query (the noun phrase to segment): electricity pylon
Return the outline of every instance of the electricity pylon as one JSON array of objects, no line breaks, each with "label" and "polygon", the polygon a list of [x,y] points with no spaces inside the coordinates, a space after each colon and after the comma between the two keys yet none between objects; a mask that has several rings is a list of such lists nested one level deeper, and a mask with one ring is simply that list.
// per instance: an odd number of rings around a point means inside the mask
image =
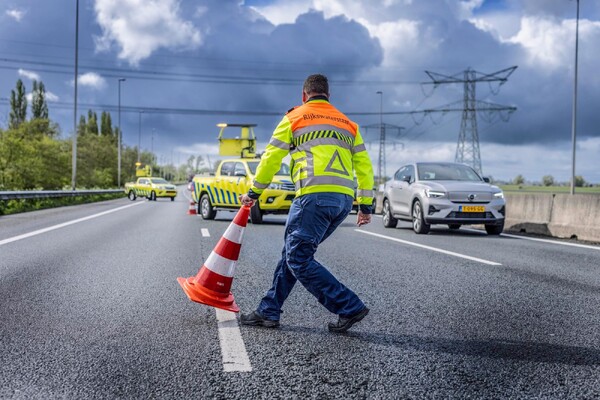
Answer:
[{"label": "electricity pylon", "polygon": [[[515,112],[515,107],[497,105],[491,103],[481,102],[476,99],[476,82],[499,82],[499,86],[505,83],[517,66],[513,66],[490,74],[484,74],[476,71],[469,68],[462,72],[462,78],[459,73],[453,76],[449,76],[429,71],[425,71],[432,81],[435,86],[442,84],[459,83],[463,83],[464,87],[463,99],[462,118],[461,124],[455,157],[455,162],[464,163],[470,165],[482,176],[482,171],[477,124],[477,111],[486,111],[490,112],[503,111]],[[443,111],[458,111],[447,109]]]}]

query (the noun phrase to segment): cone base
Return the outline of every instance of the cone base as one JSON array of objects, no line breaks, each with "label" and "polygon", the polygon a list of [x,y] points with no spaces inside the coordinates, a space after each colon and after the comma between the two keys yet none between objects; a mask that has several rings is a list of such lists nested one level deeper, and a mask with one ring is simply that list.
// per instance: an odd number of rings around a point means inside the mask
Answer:
[{"label": "cone base", "polygon": [[192,209],[188,210],[187,214],[190,215],[197,215],[197,212],[194,210],[190,210]]},{"label": "cone base", "polygon": [[240,310],[235,301],[232,293],[224,294],[215,292],[200,285],[194,282],[194,277],[186,278],[180,278],[177,279],[182,288],[190,300],[199,303],[233,312],[239,312]]}]

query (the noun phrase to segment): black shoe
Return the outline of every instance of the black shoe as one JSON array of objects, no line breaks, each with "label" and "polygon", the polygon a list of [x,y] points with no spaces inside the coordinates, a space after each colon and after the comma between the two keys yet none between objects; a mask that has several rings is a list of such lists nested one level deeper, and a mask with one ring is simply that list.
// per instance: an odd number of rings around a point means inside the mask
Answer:
[{"label": "black shoe", "polygon": [[369,313],[369,309],[366,307],[361,310],[361,311],[354,315],[350,317],[346,318],[340,316],[336,323],[329,323],[328,328],[330,332],[341,333],[345,332],[349,329],[356,323],[360,321]]},{"label": "black shoe", "polygon": [[276,328],[280,326],[279,321],[277,320],[270,320],[266,319],[260,314],[256,311],[246,314],[242,314],[240,317],[240,321],[242,325],[257,326],[261,326],[269,328]]}]

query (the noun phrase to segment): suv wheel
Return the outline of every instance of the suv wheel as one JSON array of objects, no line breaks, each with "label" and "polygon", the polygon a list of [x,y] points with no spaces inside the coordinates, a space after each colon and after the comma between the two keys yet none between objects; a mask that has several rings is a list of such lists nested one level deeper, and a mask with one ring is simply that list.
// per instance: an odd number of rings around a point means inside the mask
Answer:
[{"label": "suv wheel", "polygon": [[216,214],[216,212],[213,208],[210,202],[210,200],[208,194],[204,194],[201,198],[199,205],[200,216],[201,215],[203,219],[207,220],[211,220],[215,218]]},{"label": "suv wheel", "polygon": [[416,200],[413,206],[412,214],[413,224],[413,229],[415,233],[420,234],[427,234],[430,230],[430,225],[425,222],[423,212],[422,206],[419,200]]},{"label": "suv wheel", "polygon": [[389,228],[396,228],[398,220],[397,219],[393,217],[389,201],[388,199],[385,199],[383,203],[383,208],[382,212],[383,216],[383,223],[384,227]]},{"label": "suv wheel", "polygon": [[130,190],[128,194],[128,196],[129,200],[133,201],[136,200],[136,195],[134,191],[132,190]]},{"label": "suv wheel", "polygon": [[500,235],[502,232],[504,228],[504,222],[500,223],[502,224],[496,225],[485,225],[485,229],[488,235]]}]

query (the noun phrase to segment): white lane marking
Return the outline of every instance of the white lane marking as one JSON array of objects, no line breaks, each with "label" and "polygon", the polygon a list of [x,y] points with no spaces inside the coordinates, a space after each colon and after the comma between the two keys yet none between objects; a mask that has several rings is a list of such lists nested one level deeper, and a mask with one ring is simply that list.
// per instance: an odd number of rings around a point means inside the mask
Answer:
[{"label": "white lane marking", "polygon": [[222,357],[224,372],[250,372],[252,369],[250,362],[239,328],[235,313],[221,309],[215,308],[218,325],[218,333],[220,342]]},{"label": "white lane marking", "polygon": [[401,243],[437,252],[453,256],[470,260],[478,262],[489,265],[497,266],[501,266],[502,264],[495,262],[482,259],[466,255],[445,250],[412,242],[407,241],[387,236],[358,229],[355,229],[355,231],[366,234]]},{"label": "white lane marking", "polygon": [[600,246],[596,246],[579,244],[575,243],[563,242],[555,240],[543,239],[527,237],[516,235],[502,233],[501,236],[505,236],[508,237],[521,239],[525,240],[536,241],[554,244],[559,245],[576,247],[590,249],[600,251]]},{"label": "white lane marking", "polygon": [[105,215],[118,211],[131,207],[146,204],[146,202],[138,202],[136,203],[120,207],[85,217],[63,223],[45,228],[10,238],[2,240],[0,240],[0,246],[20,240],[24,239],[44,233],[65,227],[71,225],[85,221]]},{"label": "white lane marking", "polygon": [[[582,248],[600,251],[600,246],[588,245],[580,244],[576,243],[564,242],[557,240],[549,239],[535,238],[524,236],[509,234],[505,233],[501,233],[501,236],[520,239],[525,240],[535,241],[552,244],[567,246]],[[470,228],[463,229],[466,231],[481,233],[486,233],[482,230]]]},{"label": "white lane marking", "polygon": [[210,234],[208,230],[209,229],[203,228],[202,227],[201,232],[202,236],[205,237],[210,237]]}]

